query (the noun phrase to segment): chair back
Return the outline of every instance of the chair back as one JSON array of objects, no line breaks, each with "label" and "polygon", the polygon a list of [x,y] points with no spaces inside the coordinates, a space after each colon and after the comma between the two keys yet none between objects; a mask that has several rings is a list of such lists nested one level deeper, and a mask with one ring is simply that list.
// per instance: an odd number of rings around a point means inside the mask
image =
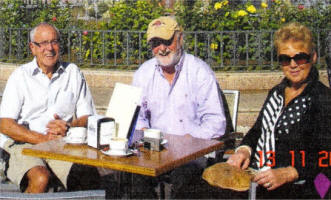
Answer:
[{"label": "chair back", "polygon": [[326,56],[326,60],[327,70],[329,85],[330,88],[331,86],[331,56]]},{"label": "chair back", "polygon": [[327,41],[328,41],[327,43],[327,47],[326,62],[327,71],[329,83],[330,88],[331,86],[331,31],[328,32]]},{"label": "chair back", "polygon": [[223,93],[225,97],[228,109],[229,115],[230,115],[233,128],[233,131],[236,132],[237,121],[238,113],[239,100],[240,96],[240,91],[238,90],[223,90]]}]

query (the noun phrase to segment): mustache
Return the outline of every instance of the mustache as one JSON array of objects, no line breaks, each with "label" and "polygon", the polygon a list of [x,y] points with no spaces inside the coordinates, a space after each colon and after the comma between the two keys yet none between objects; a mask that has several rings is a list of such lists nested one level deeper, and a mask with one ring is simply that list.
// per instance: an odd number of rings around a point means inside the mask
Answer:
[{"label": "mustache", "polygon": [[163,51],[159,50],[157,54],[161,56],[166,56],[170,54],[171,52],[171,51],[167,49],[168,50]]}]

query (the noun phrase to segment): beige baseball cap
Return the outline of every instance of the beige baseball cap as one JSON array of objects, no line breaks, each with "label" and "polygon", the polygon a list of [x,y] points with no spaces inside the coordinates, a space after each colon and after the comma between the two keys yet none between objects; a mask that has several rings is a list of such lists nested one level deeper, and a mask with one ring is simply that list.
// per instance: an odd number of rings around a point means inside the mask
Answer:
[{"label": "beige baseball cap", "polygon": [[147,42],[148,42],[153,38],[160,38],[166,40],[167,40],[171,39],[176,30],[177,31],[182,31],[182,29],[174,18],[170,16],[162,16],[156,19],[155,19],[149,24],[147,32]]}]

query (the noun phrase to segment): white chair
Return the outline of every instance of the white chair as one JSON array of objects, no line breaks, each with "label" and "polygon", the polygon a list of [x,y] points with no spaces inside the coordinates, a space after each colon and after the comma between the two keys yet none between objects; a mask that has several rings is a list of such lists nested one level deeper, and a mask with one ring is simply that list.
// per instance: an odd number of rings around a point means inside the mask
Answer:
[{"label": "white chair", "polygon": [[[234,137],[233,139],[231,135],[232,132],[236,132],[237,121],[240,92],[237,90],[221,90],[218,87],[219,91],[219,97],[222,99],[223,103],[224,110],[226,118],[226,128],[225,135],[220,138],[222,140],[226,143],[228,143],[225,141],[232,138],[233,141]],[[206,158],[210,158],[214,159],[219,155],[223,155],[225,149],[220,149],[222,150],[215,151],[205,155]],[[225,144],[225,148],[227,148],[226,145],[228,144]]]},{"label": "white chair", "polygon": [[234,132],[236,132],[237,121],[238,113],[239,101],[240,95],[240,91],[236,90],[223,90],[223,94],[224,94],[226,99],[228,108],[230,113],[232,123]]}]

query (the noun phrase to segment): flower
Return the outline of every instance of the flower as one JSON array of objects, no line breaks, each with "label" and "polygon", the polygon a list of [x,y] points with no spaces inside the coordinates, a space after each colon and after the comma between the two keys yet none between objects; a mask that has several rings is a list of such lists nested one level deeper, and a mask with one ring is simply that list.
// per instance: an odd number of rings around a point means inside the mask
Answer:
[{"label": "flower", "polygon": [[300,4],[299,6],[298,4],[298,9],[301,10],[305,9],[304,8],[304,5]]},{"label": "flower", "polygon": [[226,12],[224,16],[227,17],[230,13],[231,12]]},{"label": "flower", "polygon": [[262,9],[263,8],[267,8],[268,6],[269,5],[263,2],[261,4]]},{"label": "flower", "polygon": [[229,2],[230,1],[226,0],[222,2],[223,6],[226,6]]},{"label": "flower", "polygon": [[247,12],[243,10],[239,10],[237,13],[238,16],[246,16],[248,13]]},{"label": "flower", "polygon": [[281,22],[285,22],[287,20],[285,18],[281,18]]},{"label": "flower", "polygon": [[216,4],[215,2],[214,9],[217,10],[222,8],[222,3],[221,2],[217,2]]},{"label": "flower", "polygon": [[218,44],[216,43],[212,43],[210,46],[211,49],[216,50],[218,48]]},{"label": "flower", "polygon": [[52,21],[56,21],[58,19],[55,17],[56,16],[52,17]]},{"label": "flower", "polygon": [[83,35],[85,36],[88,35],[88,31],[83,31]]},{"label": "flower", "polygon": [[251,13],[256,13],[256,7],[255,9],[254,5],[249,5],[251,6],[248,6],[246,10]]}]

